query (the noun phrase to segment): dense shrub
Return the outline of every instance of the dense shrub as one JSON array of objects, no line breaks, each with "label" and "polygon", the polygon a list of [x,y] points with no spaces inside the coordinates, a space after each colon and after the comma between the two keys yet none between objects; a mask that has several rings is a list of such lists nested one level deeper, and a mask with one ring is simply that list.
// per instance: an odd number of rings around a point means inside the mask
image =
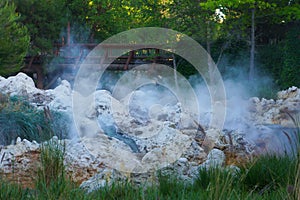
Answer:
[{"label": "dense shrub", "polygon": [[300,30],[299,26],[300,24],[296,24],[299,25],[295,27],[290,30],[287,34],[285,46],[284,51],[284,63],[282,71],[282,74],[281,85],[285,88],[289,87],[293,85],[299,87],[300,85],[300,53],[299,49],[300,45],[300,39],[299,34]]},{"label": "dense shrub", "polygon": [[277,43],[271,44],[266,45],[258,47],[258,58],[260,65],[261,69],[264,70],[270,74],[281,89],[285,89],[291,86],[300,86],[300,53],[299,48],[300,44],[299,31],[300,31],[299,24],[295,24],[295,27],[290,29],[286,34],[285,38]]},{"label": "dense shrub", "polygon": [[38,142],[49,139],[55,135],[61,138],[67,137],[68,131],[68,118],[61,113],[52,111],[48,109],[40,110],[31,105],[25,100],[20,97],[9,97],[5,95],[1,95],[0,102],[1,100],[0,109],[0,144],[4,145],[8,145],[18,137],[22,139],[26,139],[31,141],[34,140]]}]

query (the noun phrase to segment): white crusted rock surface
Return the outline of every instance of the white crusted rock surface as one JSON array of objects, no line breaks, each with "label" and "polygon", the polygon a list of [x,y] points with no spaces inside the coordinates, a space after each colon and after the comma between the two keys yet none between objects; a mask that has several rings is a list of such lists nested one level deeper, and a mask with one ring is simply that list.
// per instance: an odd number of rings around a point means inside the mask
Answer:
[{"label": "white crusted rock surface", "polygon": [[294,125],[291,118],[290,119],[289,114],[296,115],[300,113],[300,89],[294,86],[285,90],[278,92],[276,101],[272,99],[268,100],[263,98],[260,100],[256,97],[250,99],[249,104],[249,108],[251,115],[250,120],[257,124],[277,124],[288,127],[293,127]]}]

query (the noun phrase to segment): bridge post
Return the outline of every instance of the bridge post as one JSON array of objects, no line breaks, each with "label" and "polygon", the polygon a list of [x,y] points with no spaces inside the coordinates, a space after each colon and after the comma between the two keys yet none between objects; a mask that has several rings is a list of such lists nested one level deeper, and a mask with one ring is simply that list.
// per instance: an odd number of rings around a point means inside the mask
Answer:
[{"label": "bridge post", "polygon": [[130,63],[131,59],[132,60],[134,56],[134,50],[133,50],[129,52],[129,55],[126,61],[126,63],[124,67],[124,70],[128,70],[129,67],[128,67]]}]

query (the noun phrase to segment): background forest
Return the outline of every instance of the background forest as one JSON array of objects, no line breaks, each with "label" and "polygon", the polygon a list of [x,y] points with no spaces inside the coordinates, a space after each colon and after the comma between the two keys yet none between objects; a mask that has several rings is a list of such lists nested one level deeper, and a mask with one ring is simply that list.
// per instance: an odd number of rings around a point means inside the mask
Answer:
[{"label": "background forest", "polygon": [[[118,0],[3,0],[0,4],[0,75],[5,76],[14,74],[20,70],[24,63],[24,59],[26,55],[43,57],[43,71],[47,74],[47,63],[53,55],[53,44],[63,42],[61,38],[67,38],[67,26],[70,22],[72,36],[71,43],[98,43],[117,33],[134,28],[151,26],[169,28],[186,34],[200,43],[212,56],[219,69],[224,76],[228,75],[237,76],[233,72],[241,69],[246,73],[249,80],[255,80],[266,74],[272,78],[273,86],[279,89],[283,89],[293,85],[300,87],[300,6],[298,0],[270,0],[266,1],[254,0],[246,0],[242,1],[236,0],[199,0],[136,0],[132,1]],[[193,75],[196,71],[186,63],[178,58],[178,71],[187,76]]]}]

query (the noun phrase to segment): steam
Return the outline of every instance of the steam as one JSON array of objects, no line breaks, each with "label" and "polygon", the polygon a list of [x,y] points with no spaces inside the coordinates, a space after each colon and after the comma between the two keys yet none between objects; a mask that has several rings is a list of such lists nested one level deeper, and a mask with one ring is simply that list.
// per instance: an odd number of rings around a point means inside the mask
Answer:
[{"label": "steam", "polygon": [[[246,67],[230,66],[226,63],[226,69],[223,74],[224,84],[226,91],[226,95],[227,99],[226,104],[226,116],[224,129],[231,130],[236,130],[245,133],[245,137],[255,142],[262,140],[267,140],[275,134],[276,138],[269,147],[272,151],[277,151],[277,149],[287,145],[288,141],[280,129],[280,127],[270,126],[258,126],[249,121],[249,98],[256,96],[260,96],[261,89],[274,85],[272,78],[268,76],[256,76],[255,81],[249,81]],[[180,102],[175,93],[169,90],[170,89],[161,85],[153,78],[153,82],[139,87],[124,99],[129,98],[129,114],[141,124],[147,124],[150,118],[154,117],[162,119],[163,115],[167,111],[178,112],[175,110],[180,110]],[[200,75],[194,75],[188,78],[188,80],[194,90],[198,101],[199,116],[197,120],[202,126],[207,128],[211,119],[212,108],[211,96],[205,83]],[[118,80],[127,72],[119,72],[106,70],[98,84],[97,90],[107,90],[113,93]],[[80,55],[77,65],[80,66],[80,62],[83,60],[90,50],[81,46],[71,48],[67,47],[61,49],[61,54],[71,56]],[[60,79],[67,79],[72,85],[73,80],[69,78],[76,75],[76,69],[66,69],[61,73],[61,77],[56,80],[58,85]],[[141,73],[149,73],[146,68],[146,71],[137,71],[128,79],[128,83],[134,79],[138,79]],[[158,79],[173,79],[176,77],[158,77]],[[79,42],[75,38],[71,36],[71,43]],[[50,65],[55,65],[58,61],[54,59]],[[126,85],[124,85],[124,92],[127,93]],[[116,98],[119,100],[125,102],[125,100]],[[179,90],[184,92],[185,88]],[[101,120],[105,123],[105,118]],[[187,96],[187,102],[189,97]]]},{"label": "steam", "polygon": [[[297,139],[294,133],[296,129],[283,127],[279,125],[267,124],[257,124],[250,120],[249,102],[249,98],[262,95],[260,90],[267,92],[271,89],[274,84],[272,78],[266,75],[258,77],[252,82],[248,81],[246,70],[240,67],[231,67],[232,69],[223,75],[224,79],[224,84],[226,91],[226,118],[224,126],[224,130],[234,130],[243,133],[246,139],[256,144],[261,152],[262,153],[274,153],[283,154],[288,153],[290,156],[295,148],[295,142]],[[198,98],[200,114],[199,121],[202,125],[207,127],[210,118],[211,106],[210,94],[204,82],[198,74],[190,77],[189,81],[190,81],[194,88]]]}]

